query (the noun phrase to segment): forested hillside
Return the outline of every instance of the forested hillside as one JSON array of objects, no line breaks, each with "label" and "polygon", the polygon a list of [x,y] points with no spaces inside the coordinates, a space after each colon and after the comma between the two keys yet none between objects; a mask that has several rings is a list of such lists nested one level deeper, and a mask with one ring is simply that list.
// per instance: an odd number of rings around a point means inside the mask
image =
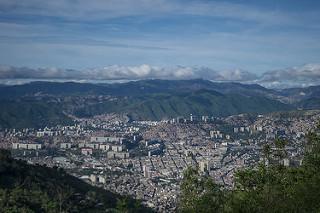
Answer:
[{"label": "forested hillside", "polygon": [[30,165],[23,161],[12,159],[9,152],[5,150],[0,150],[0,212],[16,212],[16,213],[31,212],[106,212],[106,210],[113,212],[150,212],[151,210],[141,205],[140,201],[133,200],[90,185],[77,178],[71,176],[61,169],[57,168],[49,168],[44,166]]},{"label": "forested hillside", "polygon": [[216,83],[209,81],[198,79],[193,80],[182,80],[178,81],[160,80],[144,80],[125,83],[107,84],[87,84],[67,82],[66,83],[44,82],[35,82],[23,85],[7,86],[0,87],[0,128],[42,128],[46,126],[53,126],[59,124],[70,124],[71,120],[68,115],[83,117],[88,117],[101,114],[110,113],[115,113],[126,114],[134,120],[158,120],[171,118],[179,116],[189,116],[191,113],[197,115],[220,116],[225,116],[243,113],[265,113],[277,111],[283,111],[295,109],[295,106],[283,103],[276,99],[277,95],[276,91],[266,89],[258,85],[248,85],[236,83]]}]

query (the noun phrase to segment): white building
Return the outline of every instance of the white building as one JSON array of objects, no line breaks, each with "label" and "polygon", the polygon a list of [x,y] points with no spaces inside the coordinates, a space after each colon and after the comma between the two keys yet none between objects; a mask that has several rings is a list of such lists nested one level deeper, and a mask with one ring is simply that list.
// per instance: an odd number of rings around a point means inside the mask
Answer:
[{"label": "white building", "polygon": [[99,149],[103,151],[109,151],[111,149],[111,145],[107,144],[100,144]]},{"label": "white building", "polygon": [[207,161],[200,161],[199,166],[199,168],[201,172],[205,172],[210,171],[210,169],[209,162]]},{"label": "white building", "polygon": [[37,131],[36,136],[38,137],[49,136],[53,136],[54,134],[54,132],[50,130],[46,129],[43,131]]},{"label": "white building", "polygon": [[122,152],[124,150],[124,146],[120,145],[112,145],[111,148],[112,151],[117,152]]},{"label": "white building", "polygon": [[129,158],[129,153],[127,152],[118,152],[110,151],[108,152],[107,153],[107,158],[112,159],[118,158],[121,159],[125,159]]},{"label": "white building", "polygon": [[70,149],[72,146],[72,144],[70,143],[61,143],[60,146],[61,149]]},{"label": "white building", "polygon": [[81,151],[82,154],[87,155],[92,155],[93,151],[92,148],[82,148]]},{"label": "white building", "polygon": [[90,143],[86,144],[86,148],[87,147],[94,149],[99,149],[99,144],[97,143]]},{"label": "white building", "polygon": [[117,137],[91,137],[90,140],[90,142],[97,143],[106,143],[111,142],[122,143],[123,138]]},{"label": "white building", "polygon": [[42,149],[42,144],[34,143],[13,143],[12,145],[12,149],[22,149],[33,150],[37,150]]}]

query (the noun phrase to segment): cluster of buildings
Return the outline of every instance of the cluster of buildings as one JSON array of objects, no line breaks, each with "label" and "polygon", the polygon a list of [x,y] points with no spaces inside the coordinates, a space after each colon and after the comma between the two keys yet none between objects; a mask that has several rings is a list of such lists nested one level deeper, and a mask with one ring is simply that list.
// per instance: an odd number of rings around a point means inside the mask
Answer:
[{"label": "cluster of buildings", "polygon": [[286,150],[288,154],[282,163],[287,166],[297,165],[303,155],[303,145],[305,141],[305,133],[312,130],[320,119],[320,111],[308,111],[300,116],[278,116],[278,114],[260,115],[250,119],[244,115],[232,116],[225,118],[214,118],[206,116],[197,116],[192,115],[188,118],[179,118],[163,121],[141,121],[129,122],[122,116],[101,116],[94,119],[80,119],[75,126],[61,126],[36,130],[31,129],[15,130],[0,130],[0,135],[2,146],[12,149],[13,155],[17,158],[24,159],[31,163],[43,164],[62,167],[71,174],[89,183],[123,195],[129,195],[135,198],[143,200],[145,204],[160,212],[170,212],[175,211],[179,197],[180,185],[185,169],[189,167],[197,167],[200,173],[211,176],[215,182],[227,188],[234,188],[234,176],[237,171],[250,166],[254,166],[262,162],[264,158],[262,151],[263,146],[268,144],[274,149],[274,139],[279,137],[289,141]]}]

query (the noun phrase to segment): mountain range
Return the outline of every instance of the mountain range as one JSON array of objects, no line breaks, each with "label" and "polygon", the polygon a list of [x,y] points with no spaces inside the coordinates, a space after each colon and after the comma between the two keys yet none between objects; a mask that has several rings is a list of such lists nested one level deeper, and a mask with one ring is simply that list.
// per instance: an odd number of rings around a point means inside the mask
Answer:
[{"label": "mountain range", "polygon": [[126,114],[134,120],[155,120],[166,119],[178,116],[187,116],[192,113],[198,115],[223,116],[244,113],[263,113],[301,109],[320,109],[320,86],[279,90],[268,89],[256,84],[226,83],[219,83],[201,79],[185,80],[156,80],[149,80],[132,81],[125,83],[103,84],[97,84],[66,82],[62,83],[52,82],[32,82],[27,84],[10,86],[0,86],[0,126],[4,128],[11,127],[40,127],[54,125],[60,123],[64,124],[72,122],[69,116],[88,117],[99,114],[108,113],[117,113]]}]

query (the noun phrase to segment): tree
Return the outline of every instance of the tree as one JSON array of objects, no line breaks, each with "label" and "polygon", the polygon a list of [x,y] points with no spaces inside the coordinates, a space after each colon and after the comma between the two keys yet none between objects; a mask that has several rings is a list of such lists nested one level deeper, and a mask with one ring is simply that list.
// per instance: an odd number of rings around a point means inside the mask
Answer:
[{"label": "tree", "polygon": [[59,185],[56,189],[57,198],[59,206],[59,211],[60,213],[64,212],[61,210],[63,210],[63,206],[68,200],[71,196],[72,196],[73,192],[72,188],[68,187],[63,188],[60,186]]},{"label": "tree", "polygon": [[272,152],[271,153],[271,148],[269,144],[267,144],[263,146],[263,150],[262,151],[264,156],[265,164],[268,163],[269,165],[270,160],[270,156]]},{"label": "tree", "polygon": [[179,207],[179,212],[209,212],[218,211],[222,209],[223,205],[222,200],[223,202],[223,192],[221,191],[219,186],[215,184],[211,178],[207,176],[203,176],[199,175],[198,170],[191,167],[188,167],[184,173],[184,177],[181,184],[181,191]]},{"label": "tree", "polygon": [[277,155],[279,166],[281,162],[281,160],[283,160],[287,155],[287,151],[286,153],[285,147],[288,143],[288,141],[284,139],[278,138],[276,138],[274,142],[275,146],[277,150],[276,151],[276,157]]},{"label": "tree", "polygon": [[[179,207],[179,212],[261,212],[265,213],[282,212],[320,212],[320,129],[317,130],[308,134],[306,144],[309,148],[306,152],[304,157],[302,166],[298,167],[286,167],[279,165],[270,165],[260,164],[258,167],[237,171],[235,175],[235,188],[228,191],[223,191],[208,177],[199,175],[197,169],[189,168],[185,171],[181,186],[181,193]],[[276,154],[279,160],[286,156],[285,147],[288,142],[282,139],[275,140]],[[262,149],[266,159],[271,153],[270,147],[266,146]]]},{"label": "tree", "polygon": [[116,206],[116,210],[121,213],[127,213],[129,208],[128,204],[128,200],[125,196],[124,198],[118,199],[117,202]]}]

